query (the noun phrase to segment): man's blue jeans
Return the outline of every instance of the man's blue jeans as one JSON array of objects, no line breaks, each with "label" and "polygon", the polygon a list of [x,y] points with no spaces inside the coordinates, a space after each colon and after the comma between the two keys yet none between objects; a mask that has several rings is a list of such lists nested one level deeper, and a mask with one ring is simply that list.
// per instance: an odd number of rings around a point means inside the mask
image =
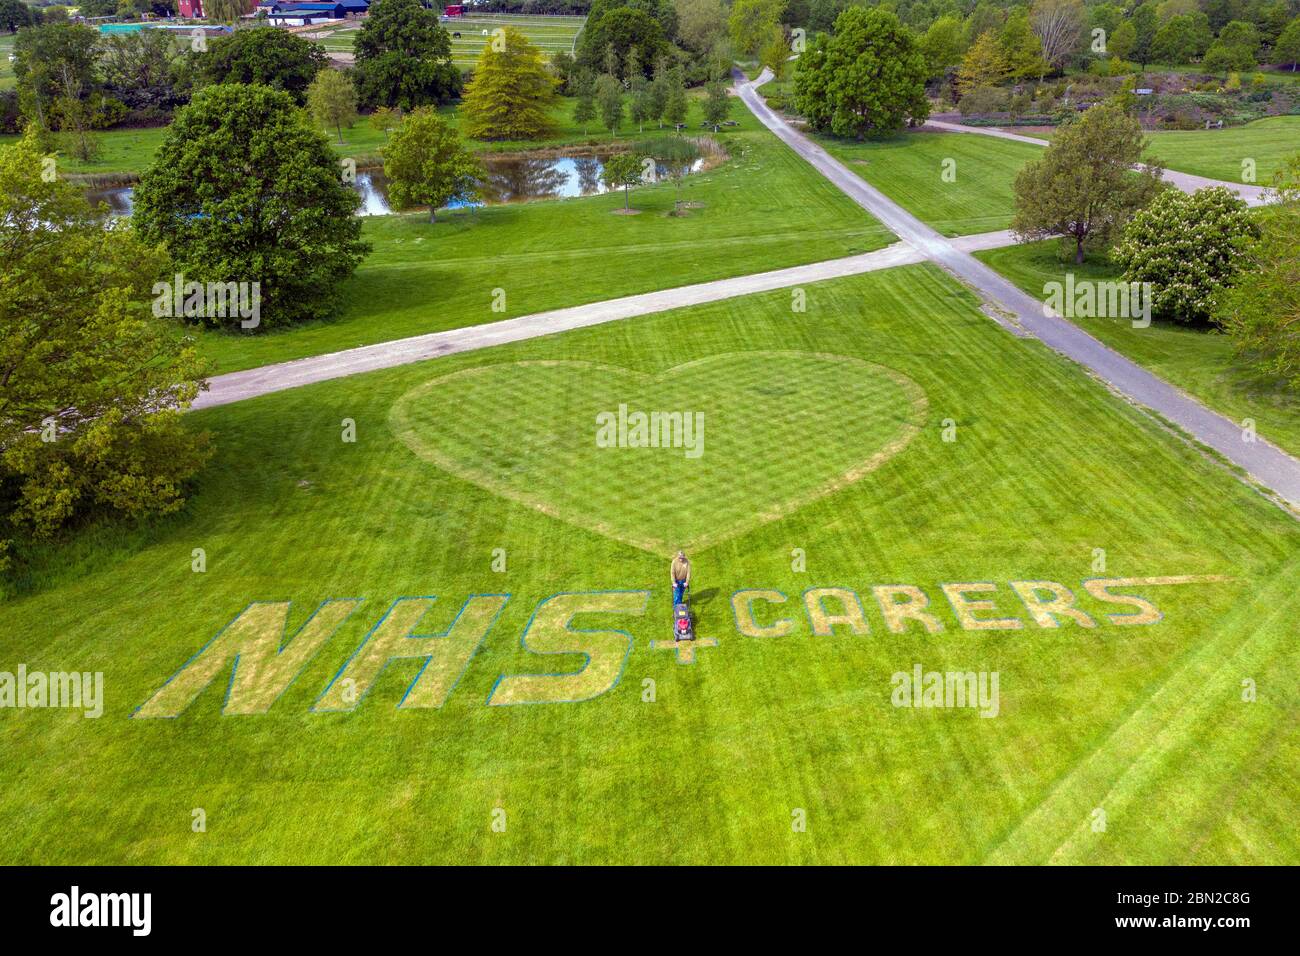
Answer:
[{"label": "man's blue jeans", "polygon": [[684,582],[678,581],[674,583],[673,592],[673,604],[676,605],[682,602],[687,584]]}]

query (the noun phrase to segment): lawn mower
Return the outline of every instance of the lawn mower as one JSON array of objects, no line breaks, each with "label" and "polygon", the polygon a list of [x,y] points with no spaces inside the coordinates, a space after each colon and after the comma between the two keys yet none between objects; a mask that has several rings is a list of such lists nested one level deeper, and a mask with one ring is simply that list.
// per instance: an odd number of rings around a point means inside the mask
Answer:
[{"label": "lawn mower", "polygon": [[695,636],[694,625],[684,593],[681,602],[674,604],[673,615],[673,631],[675,641],[694,640]]}]

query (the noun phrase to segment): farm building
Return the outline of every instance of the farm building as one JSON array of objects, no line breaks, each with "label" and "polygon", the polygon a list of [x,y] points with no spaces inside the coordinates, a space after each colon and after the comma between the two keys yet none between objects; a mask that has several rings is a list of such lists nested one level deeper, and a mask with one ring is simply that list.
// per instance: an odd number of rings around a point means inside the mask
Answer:
[{"label": "farm building", "polygon": [[[201,19],[206,16],[203,6],[203,0],[178,0],[178,13],[180,17]],[[256,0],[246,0],[244,14],[252,14],[258,6]]]}]

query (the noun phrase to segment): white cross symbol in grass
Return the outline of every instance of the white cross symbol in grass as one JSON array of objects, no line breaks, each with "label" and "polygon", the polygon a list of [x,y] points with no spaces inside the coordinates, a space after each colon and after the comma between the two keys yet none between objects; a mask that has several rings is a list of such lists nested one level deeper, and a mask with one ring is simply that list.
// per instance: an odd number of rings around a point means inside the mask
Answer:
[{"label": "white cross symbol in grass", "polygon": [[651,639],[650,646],[652,650],[672,649],[676,651],[677,660],[678,664],[695,664],[695,651],[697,647],[701,648],[714,647],[718,646],[718,641],[713,638],[698,638],[694,640],[686,640],[678,641],[674,640],[664,641]]}]

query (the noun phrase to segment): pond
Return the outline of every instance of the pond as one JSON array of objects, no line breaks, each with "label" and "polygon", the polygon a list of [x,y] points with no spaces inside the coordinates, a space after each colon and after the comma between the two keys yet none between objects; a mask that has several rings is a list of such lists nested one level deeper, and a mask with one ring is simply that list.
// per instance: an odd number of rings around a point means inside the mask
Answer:
[{"label": "pond", "polygon": [[[489,156],[480,158],[487,175],[482,185],[483,201],[493,204],[597,195],[608,191],[600,177],[609,153],[565,157]],[[362,198],[358,216],[389,215],[394,211],[389,203],[387,180],[381,168],[357,170],[354,186]],[[94,204],[105,203],[111,217],[124,217],[132,214],[133,186],[86,190],[87,198]],[[694,161],[690,172],[703,169],[704,159]],[[466,203],[454,200],[448,208],[464,207]],[[659,176],[667,175],[668,169],[659,167]]]}]

